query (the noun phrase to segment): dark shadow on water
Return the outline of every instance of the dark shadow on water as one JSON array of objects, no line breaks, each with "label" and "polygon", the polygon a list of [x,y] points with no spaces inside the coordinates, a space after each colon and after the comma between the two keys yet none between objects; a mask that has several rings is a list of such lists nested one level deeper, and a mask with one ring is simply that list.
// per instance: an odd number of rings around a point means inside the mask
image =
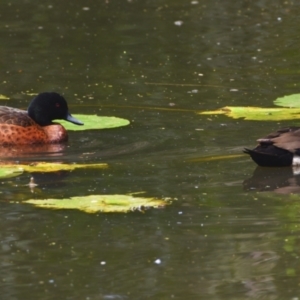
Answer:
[{"label": "dark shadow on water", "polygon": [[35,172],[31,173],[31,175],[33,179],[35,184],[40,188],[47,188],[51,189],[56,188],[61,188],[67,185],[65,180],[69,177],[70,173],[69,171],[57,171],[55,172],[47,172],[43,173]]}]

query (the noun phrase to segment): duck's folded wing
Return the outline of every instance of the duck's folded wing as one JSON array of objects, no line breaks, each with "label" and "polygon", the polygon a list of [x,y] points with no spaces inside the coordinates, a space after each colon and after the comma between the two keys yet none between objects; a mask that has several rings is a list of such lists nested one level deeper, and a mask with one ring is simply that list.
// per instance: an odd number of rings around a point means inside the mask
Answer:
[{"label": "duck's folded wing", "polygon": [[264,145],[271,144],[277,147],[277,148],[281,148],[297,154],[300,153],[300,128],[298,127],[290,127],[288,128],[280,129],[280,130],[265,137],[257,140],[261,145]]},{"label": "duck's folded wing", "polygon": [[271,142],[271,140],[275,138],[291,132],[296,134],[297,135],[298,133],[300,137],[300,127],[288,127],[280,129],[275,132],[271,133],[264,137],[257,140],[259,142]]},{"label": "duck's folded wing", "polygon": [[28,127],[34,125],[36,125],[34,121],[29,117],[26,111],[14,108],[4,106],[0,106],[0,124],[2,125],[6,124],[9,125],[14,125],[24,127]]}]

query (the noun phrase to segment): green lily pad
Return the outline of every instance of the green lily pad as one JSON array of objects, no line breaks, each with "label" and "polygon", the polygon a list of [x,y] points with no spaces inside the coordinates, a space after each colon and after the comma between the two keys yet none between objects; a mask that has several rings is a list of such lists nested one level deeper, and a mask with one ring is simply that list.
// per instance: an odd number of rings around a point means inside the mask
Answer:
[{"label": "green lily pad", "polygon": [[0,94],[0,100],[9,100],[9,97],[8,97],[4,95]]},{"label": "green lily pad", "polygon": [[102,129],[114,128],[119,127],[126,126],[130,124],[130,121],[126,119],[115,117],[100,116],[94,115],[89,115],[77,114],[72,116],[78,119],[84,123],[85,124],[81,126],[75,125],[69,122],[63,120],[59,120],[59,124],[60,122],[67,130],[82,131],[80,130]]},{"label": "green lily pad", "polygon": [[274,102],[275,105],[280,106],[294,108],[300,108],[300,94],[295,94],[286,96],[283,97],[277,98]]},{"label": "green lily pad", "polygon": [[212,115],[223,114],[227,116],[235,119],[242,118],[246,120],[267,121],[281,121],[288,120],[299,119],[300,115],[300,94],[295,94],[277,98],[273,103],[278,106],[282,106],[282,108],[272,108],[250,107],[234,107],[228,106],[212,111],[206,111],[198,112],[198,114],[205,115]]},{"label": "green lily pad", "polygon": [[291,120],[296,119],[300,117],[300,108],[271,108],[249,107],[236,107],[226,106],[226,107],[213,111],[209,111],[199,112],[199,114],[204,115],[212,115],[223,114],[229,117],[236,119],[242,118],[246,120],[267,121],[276,121]]},{"label": "green lily pad", "polygon": [[53,199],[37,200],[35,199],[24,201],[26,203],[32,204],[38,207],[49,209],[75,209],[83,211],[89,213],[106,212],[107,213],[112,212],[116,212],[125,213],[130,211],[139,210],[143,210],[147,208],[160,208],[165,206],[171,202],[167,199],[164,200],[153,198],[135,197],[131,195],[115,195],[91,195],[79,197],[73,197],[65,199]]},{"label": "green lily pad", "polygon": [[52,163],[41,162],[37,163],[33,163],[28,165],[22,164],[7,164],[0,166],[0,178],[5,178],[14,176],[18,176],[24,172],[40,172],[44,173],[48,172],[67,171],[71,171],[75,169],[82,168],[106,168],[109,166],[108,165],[104,163],[94,164],[72,164],[56,163]]},{"label": "green lily pad", "polygon": [[0,168],[0,178],[6,178],[15,177],[21,175],[23,173],[23,169],[21,168]]}]

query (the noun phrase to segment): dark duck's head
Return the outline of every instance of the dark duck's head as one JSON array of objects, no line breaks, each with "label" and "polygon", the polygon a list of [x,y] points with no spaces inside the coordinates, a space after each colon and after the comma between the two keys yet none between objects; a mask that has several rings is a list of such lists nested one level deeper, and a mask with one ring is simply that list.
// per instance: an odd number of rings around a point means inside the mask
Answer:
[{"label": "dark duck's head", "polygon": [[69,112],[67,103],[63,96],[57,93],[53,92],[44,92],[36,96],[30,103],[28,109],[28,114],[35,122],[41,126],[51,125],[53,120],[62,119],[68,121],[77,125],[83,125],[83,123],[77,119],[72,116]]}]

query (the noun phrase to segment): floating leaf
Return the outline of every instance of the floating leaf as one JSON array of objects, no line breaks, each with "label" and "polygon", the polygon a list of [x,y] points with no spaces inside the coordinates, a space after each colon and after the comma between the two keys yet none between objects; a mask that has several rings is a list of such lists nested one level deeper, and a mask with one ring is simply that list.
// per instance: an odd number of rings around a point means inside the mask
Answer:
[{"label": "floating leaf", "polygon": [[54,163],[38,162],[40,163],[35,163],[27,165],[23,164],[6,164],[2,166],[1,165],[0,172],[4,173],[4,175],[6,171],[8,175],[10,171],[13,175],[14,172],[20,172],[16,176],[20,174],[24,171],[31,172],[40,172],[44,173],[46,172],[67,171],[71,171],[75,169],[82,168],[106,168],[109,166],[108,165],[104,163],[98,164],[70,164],[58,163]]},{"label": "floating leaf", "polygon": [[21,168],[17,168],[18,167],[14,168],[0,168],[0,178],[8,178],[18,176],[22,174],[23,173],[23,169]]},{"label": "floating leaf", "polygon": [[219,160],[232,159],[245,156],[244,154],[230,154],[228,155],[223,155],[207,156],[195,158],[187,159],[188,162],[206,162]]},{"label": "floating leaf", "polygon": [[9,100],[9,97],[8,97],[4,95],[0,94],[0,100]]},{"label": "floating leaf", "polygon": [[249,107],[234,107],[226,106],[226,107],[213,111],[198,112],[202,115],[210,115],[223,114],[234,119],[243,118],[246,120],[269,121],[275,121],[290,120],[295,119],[300,117],[300,108],[296,108],[292,109],[288,108],[271,108]]},{"label": "floating leaf", "polygon": [[135,210],[141,210],[152,207],[157,208],[163,207],[169,203],[168,199],[161,200],[159,199],[153,198],[135,197],[131,195],[88,195],[90,196],[74,197],[63,199],[54,199],[36,200],[34,199],[25,201],[25,203],[33,204],[38,207],[49,209],[77,209],[88,213],[107,212],[122,212],[122,213]]},{"label": "floating leaf", "polygon": [[292,94],[294,95],[290,95],[282,97],[277,98],[274,102],[275,105],[280,106],[292,108],[300,108],[300,94]]},{"label": "floating leaf", "polygon": [[126,119],[115,117],[100,116],[94,115],[89,115],[77,114],[73,116],[78,119],[84,123],[84,125],[82,126],[78,126],[66,121],[60,120],[58,121],[68,130],[72,130],[77,131],[95,129],[103,129],[120,127],[129,125],[130,121]]}]

